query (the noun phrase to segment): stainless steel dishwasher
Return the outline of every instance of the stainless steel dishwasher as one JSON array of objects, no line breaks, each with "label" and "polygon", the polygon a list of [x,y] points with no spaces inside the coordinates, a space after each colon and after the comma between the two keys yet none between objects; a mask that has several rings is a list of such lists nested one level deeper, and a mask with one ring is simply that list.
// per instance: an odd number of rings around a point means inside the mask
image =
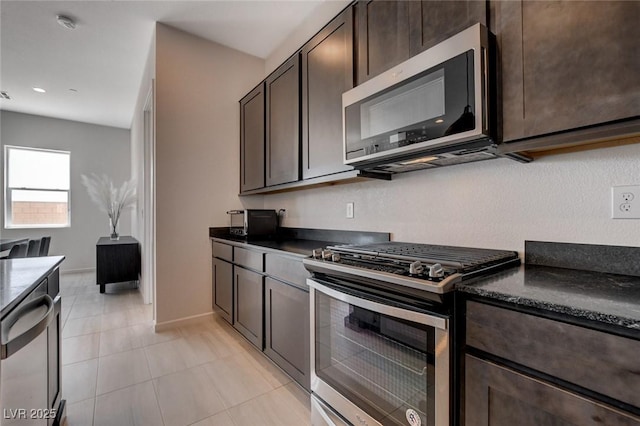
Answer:
[{"label": "stainless steel dishwasher", "polygon": [[56,425],[60,420],[58,403],[60,399],[59,384],[59,325],[61,305],[61,297],[51,298],[47,290],[46,278],[19,304],[0,320],[0,422],[1,426],[14,425],[26,426],[37,425]]}]

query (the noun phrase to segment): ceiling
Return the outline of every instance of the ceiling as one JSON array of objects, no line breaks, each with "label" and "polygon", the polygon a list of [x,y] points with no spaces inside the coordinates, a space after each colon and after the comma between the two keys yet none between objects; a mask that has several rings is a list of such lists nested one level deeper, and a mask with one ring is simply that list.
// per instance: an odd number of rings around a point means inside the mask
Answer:
[{"label": "ceiling", "polygon": [[[133,1],[127,0],[105,1],[44,1],[0,0],[0,90],[8,92],[11,100],[0,99],[0,109],[124,128],[130,127],[136,101],[156,22],[161,22],[182,30],[265,59],[323,0],[273,1],[266,0],[258,1],[231,0],[227,1]],[[55,21],[58,14],[66,15],[74,19],[78,25],[75,30],[67,30]],[[45,88],[47,93],[35,93],[33,87]]]}]

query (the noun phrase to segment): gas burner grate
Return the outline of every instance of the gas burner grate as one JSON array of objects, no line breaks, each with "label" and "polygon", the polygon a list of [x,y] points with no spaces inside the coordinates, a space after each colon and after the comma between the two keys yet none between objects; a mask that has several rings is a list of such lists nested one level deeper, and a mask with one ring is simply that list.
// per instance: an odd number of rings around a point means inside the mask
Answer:
[{"label": "gas burner grate", "polygon": [[425,263],[438,263],[455,268],[459,272],[468,272],[497,263],[519,258],[517,252],[510,251],[451,246],[394,242],[357,245],[333,246],[328,248],[335,252],[348,253],[352,255],[358,255],[401,260],[410,262],[418,260]]}]

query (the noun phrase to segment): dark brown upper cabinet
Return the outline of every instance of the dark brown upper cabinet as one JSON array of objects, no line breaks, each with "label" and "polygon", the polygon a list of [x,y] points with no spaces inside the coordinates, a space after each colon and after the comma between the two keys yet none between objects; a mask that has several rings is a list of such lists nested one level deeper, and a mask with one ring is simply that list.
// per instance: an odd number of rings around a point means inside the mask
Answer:
[{"label": "dark brown upper cabinet", "polygon": [[502,79],[502,92],[503,140],[511,141],[591,126],[640,115],[640,57],[638,53],[640,1],[523,1],[491,1],[493,30],[496,35],[501,59]]},{"label": "dark brown upper cabinet", "polygon": [[342,93],[352,88],[354,83],[353,60],[353,8],[347,8],[303,47],[301,52],[302,64],[302,178],[307,179],[353,169],[343,164],[342,107]]},{"label": "dark brown upper cabinet", "polygon": [[439,43],[476,23],[487,24],[487,2],[483,0],[459,1],[445,1],[424,0],[409,2],[410,55],[415,55]]},{"label": "dark brown upper cabinet", "polygon": [[405,1],[371,0],[363,0],[356,3],[357,23],[357,83],[360,84],[364,82],[410,57],[409,24],[409,2]]},{"label": "dark brown upper cabinet", "polygon": [[357,83],[360,84],[413,56],[433,46],[478,22],[487,25],[487,4],[486,0],[450,1],[443,0],[401,1],[375,0],[363,0],[356,3],[357,15]]},{"label": "dark brown upper cabinet", "polygon": [[243,98],[240,102],[241,128],[240,147],[240,192],[261,188],[265,186],[265,127],[264,104],[264,83],[262,83]]},{"label": "dark brown upper cabinet", "polygon": [[299,55],[296,54],[282,65],[266,79],[266,185],[271,186],[299,180],[300,172],[299,151],[300,139],[300,97]]}]

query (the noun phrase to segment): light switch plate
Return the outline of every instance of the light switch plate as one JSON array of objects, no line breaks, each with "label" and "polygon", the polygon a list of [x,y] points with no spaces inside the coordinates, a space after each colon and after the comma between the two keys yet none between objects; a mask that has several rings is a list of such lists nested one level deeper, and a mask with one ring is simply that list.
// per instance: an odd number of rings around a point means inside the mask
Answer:
[{"label": "light switch plate", "polygon": [[354,203],[352,202],[348,202],[346,205],[346,218],[351,219],[355,218],[354,217]]},{"label": "light switch plate", "polygon": [[628,185],[624,186],[612,186],[612,196],[611,200],[612,216],[613,219],[640,219],[640,185]]}]

